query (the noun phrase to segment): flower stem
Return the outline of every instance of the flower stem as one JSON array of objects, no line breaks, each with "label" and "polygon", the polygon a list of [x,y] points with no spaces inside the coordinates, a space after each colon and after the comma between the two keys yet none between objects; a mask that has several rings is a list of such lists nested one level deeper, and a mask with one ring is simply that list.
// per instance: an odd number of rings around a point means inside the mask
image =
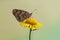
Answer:
[{"label": "flower stem", "polygon": [[30,27],[29,38],[29,40],[31,40],[31,31],[32,31]]}]

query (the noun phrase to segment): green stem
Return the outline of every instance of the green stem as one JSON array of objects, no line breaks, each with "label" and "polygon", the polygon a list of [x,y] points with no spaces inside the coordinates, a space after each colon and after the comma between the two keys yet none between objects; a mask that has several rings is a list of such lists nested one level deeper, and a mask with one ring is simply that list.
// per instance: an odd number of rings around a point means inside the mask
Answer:
[{"label": "green stem", "polygon": [[31,40],[31,31],[32,31],[30,27],[29,38],[29,40]]}]

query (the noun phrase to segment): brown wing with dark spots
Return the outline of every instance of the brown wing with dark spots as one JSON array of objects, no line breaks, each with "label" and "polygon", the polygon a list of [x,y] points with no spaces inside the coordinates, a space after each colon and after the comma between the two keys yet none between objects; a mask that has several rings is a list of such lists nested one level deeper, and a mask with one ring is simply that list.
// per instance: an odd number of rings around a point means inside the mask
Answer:
[{"label": "brown wing with dark spots", "polygon": [[18,21],[20,22],[30,17],[31,17],[32,13],[30,13],[26,11],[17,9],[13,9],[13,11],[12,11],[14,16],[15,16]]}]

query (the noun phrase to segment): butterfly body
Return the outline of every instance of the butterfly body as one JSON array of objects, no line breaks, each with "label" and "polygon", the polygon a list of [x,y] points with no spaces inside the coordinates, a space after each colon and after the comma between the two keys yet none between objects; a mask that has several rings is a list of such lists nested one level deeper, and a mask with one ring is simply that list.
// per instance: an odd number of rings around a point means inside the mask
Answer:
[{"label": "butterfly body", "polygon": [[32,13],[30,13],[26,11],[17,9],[13,9],[13,11],[12,11],[14,16],[16,17],[17,21],[21,22],[22,21],[30,17],[31,17]]}]

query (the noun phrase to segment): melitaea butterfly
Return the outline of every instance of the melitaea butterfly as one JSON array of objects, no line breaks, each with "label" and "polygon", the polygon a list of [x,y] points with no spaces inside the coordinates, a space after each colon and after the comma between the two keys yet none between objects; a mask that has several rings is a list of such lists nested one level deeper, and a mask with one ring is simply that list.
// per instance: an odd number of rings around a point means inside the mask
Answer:
[{"label": "melitaea butterfly", "polygon": [[24,10],[14,9],[13,8],[13,12],[12,10],[13,14],[17,20],[18,21],[20,22],[30,17],[31,17],[32,13],[30,13]]}]

